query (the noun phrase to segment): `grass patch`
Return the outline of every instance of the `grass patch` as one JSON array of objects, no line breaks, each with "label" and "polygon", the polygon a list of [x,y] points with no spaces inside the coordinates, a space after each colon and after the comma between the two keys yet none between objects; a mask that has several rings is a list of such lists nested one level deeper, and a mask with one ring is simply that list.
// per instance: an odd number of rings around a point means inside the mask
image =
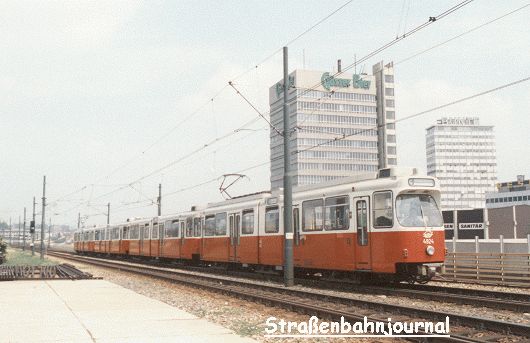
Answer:
[{"label": "grass patch", "polygon": [[7,250],[6,261],[3,265],[11,266],[18,265],[29,265],[33,266],[48,265],[57,265],[58,263],[49,260],[45,258],[42,261],[40,258],[40,253],[35,251],[35,256],[31,256],[31,251],[23,251],[18,249],[8,248]]},{"label": "grass patch", "polygon": [[234,320],[231,326],[231,329],[239,335],[242,336],[252,336],[261,334],[264,332],[264,328],[260,325],[259,324],[261,323],[251,323],[244,320]]}]

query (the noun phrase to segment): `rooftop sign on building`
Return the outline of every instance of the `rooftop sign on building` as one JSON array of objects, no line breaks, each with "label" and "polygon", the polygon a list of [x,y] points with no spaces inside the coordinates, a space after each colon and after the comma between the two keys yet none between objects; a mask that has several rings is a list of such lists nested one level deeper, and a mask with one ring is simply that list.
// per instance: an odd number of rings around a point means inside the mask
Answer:
[{"label": "rooftop sign on building", "polygon": [[479,118],[477,117],[460,117],[458,118],[442,118],[438,120],[437,119],[437,124],[442,125],[458,125],[462,126],[479,125]]},{"label": "rooftop sign on building", "polygon": [[336,78],[328,72],[324,72],[321,77],[321,84],[327,91],[331,90],[331,87],[335,87],[348,88],[352,83],[354,88],[358,88],[369,89],[370,85],[370,81],[362,80],[360,75],[354,73],[352,80],[348,79]]}]

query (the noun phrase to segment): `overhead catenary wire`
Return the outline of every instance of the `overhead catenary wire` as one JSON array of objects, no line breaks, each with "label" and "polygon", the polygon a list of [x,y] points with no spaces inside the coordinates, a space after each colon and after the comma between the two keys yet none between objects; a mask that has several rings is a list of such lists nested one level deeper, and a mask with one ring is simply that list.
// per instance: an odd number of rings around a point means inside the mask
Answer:
[{"label": "overhead catenary wire", "polygon": [[486,26],[502,19],[510,15],[520,11],[530,6],[530,2],[524,5],[501,16],[495,18],[484,23],[474,27],[464,32],[437,44],[430,47],[422,50],[410,56],[393,63],[395,65],[400,64],[415,58],[416,57],[446,44],[450,42],[466,35],[482,28]]},{"label": "overhead catenary wire", "polygon": [[[474,0],[465,0],[434,17],[429,17],[428,21],[406,32],[401,36],[387,43],[373,51],[361,59],[350,65],[342,69],[342,71],[334,74],[328,78],[332,78],[344,72],[374,56],[378,53],[390,47],[400,41],[410,36],[424,28],[456,11]],[[157,173],[179,162],[182,159],[178,159],[138,179],[129,184],[133,184]],[[95,198],[96,199],[106,196],[126,188],[125,186],[124,186]],[[183,157],[190,156],[208,146],[213,142],[211,141],[204,146]],[[303,91],[302,95],[314,89],[320,85],[320,82],[314,86]],[[249,105],[254,106],[245,98]],[[256,108],[257,112],[261,114],[261,112]]]},{"label": "overhead catenary wire", "polygon": [[62,212],[62,213],[66,213],[71,211],[81,206],[86,203],[90,203],[90,201],[97,200],[130,187],[132,185],[156,174],[168,168],[173,166],[182,161],[211,146],[216,143],[225,139],[241,131],[259,120],[259,118],[253,118],[252,120],[248,121],[239,127],[221,136],[215,138],[207,143],[202,145],[198,148],[168,163],[163,166],[144,175],[136,179],[125,185],[98,196],[92,198],[88,201]]},{"label": "overhead catenary wire", "polygon": [[[453,13],[468,4],[474,0],[465,0],[456,5],[433,17],[432,16],[425,22],[404,33],[404,34],[386,43],[372,51],[360,59],[351,64],[344,67],[339,71],[329,76],[326,80],[330,80],[337,76],[338,76],[362,63],[383,51],[387,49],[408,37],[409,37],[423,29]],[[322,82],[319,82],[308,88],[303,91],[299,96],[303,96],[309,92],[314,90],[320,86]]]},{"label": "overhead catenary wire", "polygon": [[[445,17],[472,2],[474,0],[465,0],[441,13],[434,17],[430,17],[427,21],[419,25],[400,36],[388,42],[376,49],[372,51],[360,59],[342,69],[341,71],[338,71],[332,75],[328,76],[326,80],[332,79],[337,76],[365,61],[374,56],[382,51],[387,49],[402,40],[425,28],[435,22]],[[321,81],[308,88],[305,88],[298,96],[300,97],[320,87],[323,81]],[[242,96],[245,101],[257,112],[261,115],[261,113],[254,104],[253,104],[236,89],[237,93]],[[282,135],[280,131],[273,126],[267,119],[265,119],[275,130],[280,136]],[[235,89],[231,81],[228,83]],[[284,89],[284,97],[288,90]],[[284,88],[289,88],[285,86]]]},{"label": "overhead catenary wire", "polygon": [[[506,88],[525,82],[530,80],[530,76],[529,76],[497,87],[456,100],[430,109],[426,110],[395,120],[394,123],[398,123],[421,116],[428,113],[444,108],[460,103]],[[351,134],[338,136],[334,138],[324,142],[317,144],[305,149],[297,150],[296,153],[307,151],[333,142],[341,140],[369,131],[373,130],[377,130],[385,126],[387,124],[381,124],[373,128],[363,129],[357,132]]]},{"label": "overhead catenary wire", "polygon": [[[103,177],[96,180],[96,182],[105,179],[107,179],[118,171],[129,165],[133,162],[137,160],[138,156],[142,156],[151,149],[166,138],[173,132],[203,109],[206,105],[210,103],[222,93],[229,85],[226,84],[216,92],[215,92],[213,96],[209,97],[207,101],[201,104],[198,108],[193,111],[175,126],[169,130],[146,148],[121,164]],[[344,8],[348,5],[353,2],[353,0],[349,0],[324,17],[295,37],[289,40],[285,45],[290,45],[308,33]],[[239,79],[251,71],[257,68],[282,50],[280,47],[268,55],[252,67],[230,79],[233,81]],[[76,194],[84,190],[89,185],[87,185],[80,188],[75,191],[59,197],[60,200],[71,195]]]},{"label": "overhead catenary wire", "polygon": [[[395,121],[395,123],[406,121],[438,110],[482,96],[519,84],[530,80],[530,76],[505,84],[465,97],[453,101],[425,110],[406,116]],[[386,125],[381,124],[374,127],[360,130],[348,135],[341,135],[322,143],[314,145],[304,149],[297,150],[292,152],[293,155],[306,151],[337,141],[361,134],[368,131],[376,131]],[[165,197],[173,195],[197,188],[217,181],[221,178],[220,177],[216,177],[200,182],[200,183],[184,187],[164,194],[163,196]],[[268,161],[259,163],[237,171],[234,173],[242,173],[269,164],[269,163],[283,158],[283,156],[279,156]]]},{"label": "overhead catenary wire", "polygon": [[343,4],[318,21],[302,32],[284,44],[283,44],[281,48],[275,50],[264,58],[257,64],[247,69],[230,80],[234,81],[242,77],[258,67],[273,57],[277,54],[283,50],[283,46],[288,46],[290,45],[308,33],[321,24],[334,15],[353,2],[353,0],[348,0]]},{"label": "overhead catenary wire", "polygon": [[234,85],[232,81],[229,81],[229,85],[235,90],[237,94],[241,96],[244,100],[253,110],[257,112],[260,117],[265,120],[272,129],[276,131],[279,135],[283,135],[283,133],[271,123],[271,121],[266,118],[257,108],[257,107],[252,104]]}]

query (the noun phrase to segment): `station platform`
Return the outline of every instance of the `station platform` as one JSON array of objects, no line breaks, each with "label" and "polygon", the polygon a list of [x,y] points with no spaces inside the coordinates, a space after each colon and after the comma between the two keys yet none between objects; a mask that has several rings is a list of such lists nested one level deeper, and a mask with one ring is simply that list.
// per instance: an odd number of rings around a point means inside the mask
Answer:
[{"label": "station platform", "polygon": [[12,281],[0,282],[0,342],[77,342],[81,343],[108,342],[220,342],[249,343],[255,340],[238,336],[230,330],[159,301],[139,294],[115,284],[102,280],[51,280],[47,281]]}]

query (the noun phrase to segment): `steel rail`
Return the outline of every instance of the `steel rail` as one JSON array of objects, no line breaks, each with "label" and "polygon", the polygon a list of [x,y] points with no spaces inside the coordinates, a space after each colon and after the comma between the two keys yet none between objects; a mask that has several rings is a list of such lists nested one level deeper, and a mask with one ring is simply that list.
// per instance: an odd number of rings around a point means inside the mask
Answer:
[{"label": "steel rail", "polygon": [[[354,283],[348,283],[341,279],[333,280],[326,280],[297,278],[295,283],[305,286],[322,289],[329,289],[341,291],[348,291],[360,294],[374,294],[405,297],[424,300],[432,300],[465,305],[482,306],[495,309],[528,313],[530,310],[530,294],[508,293],[495,291],[424,285],[394,284],[390,286],[373,285],[368,287]],[[150,263],[147,261],[143,260],[133,262],[160,267],[176,268],[184,270],[221,275],[254,279],[260,280],[259,274],[247,272],[192,266],[176,266],[171,264],[155,263]],[[272,281],[282,282],[281,277],[275,276]],[[269,282],[272,276],[267,275]]]},{"label": "steel rail", "polygon": [[[347,310],[352,306],[371,310],[376,310],[382,313],[390,313],[415,318],[420,318],[435,321],[444,321],[446,317],[450,317],[453,325],[469,327],[485,331],[491,331],[511,335],[527,337],[530,332],[530,326],[516,323],[431,310],[415,308],[408,306],[388,304],[372,301],[355,299],[310,291],[299,290],[273,285],[230,279],[214,275],[202,275],[141,265],[135,265],[99,259],[53,253],[53,255],[59,257],[119,270],[136,273],[146,276],[183,283],[196,287],[198,286],[239,296],[262,302],[271,302],[275,305],[285,307],[293,310],[337,318],[338,313],[346,319],[359,318],[357,314]],[[336,305],[343,306],[342,309],[337,310]],[[383,318],[371,318],[380,322]],[[314,305],[324,301],[324,305]],[[464,336],[460,336],[460,339],[469,339]]]}]

